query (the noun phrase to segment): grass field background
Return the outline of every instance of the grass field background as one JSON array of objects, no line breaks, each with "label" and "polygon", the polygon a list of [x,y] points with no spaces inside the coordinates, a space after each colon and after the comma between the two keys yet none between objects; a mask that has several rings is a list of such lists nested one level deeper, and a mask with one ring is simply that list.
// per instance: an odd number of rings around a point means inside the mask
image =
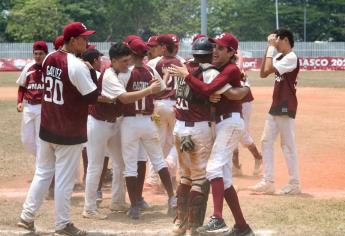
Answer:
[{"label": "grass field background", "polygon": [[[291,197],[281,196],[253,195],[245,191],[239,191],[239,197],[244,214],[248,222],[258,235],[321,235],[345,235],[345,132],[345,72],[318,72],[300,72],[297,93],[299,100],[299,106],[296,121],[296,135],[298,154],[300,165],[303,194]],[[20,141],[20,132],[21,114],[17,113],[16,108],[15,93],[12,98],[2,99],[0,93],[0,162],[0,213],[0,235],[21,235],[15,226],[27,190],[34,171],[34,158],[26,153]],[[84,219],[80,215],[83,208],[83,192],[78,192],[74,195],[72,203],[72,215],[74,223],[83,228],[99,232],[98,235],[171,235],[172,219],[166,216],[166,195],[155,195],[148,191],[144,192],[145,199],[153,206],[149,211],[144,212],[140,220],[135,222],[128,219],[124,214],[110,213],[107,207],[110,202],[110,190],[107,186],[104,191],[105,199],[101,205],[101,211],[109,214],[109,219],[104,221],[92,221]],[[258,78],[258,72],[249,72],[254,98],[251,128],[253,138],[260,148],[260,138],[263,128],[265,117],[270,106],[273,88],[273,78],[263,79]],[[261,179],[251,176],[254,161],[248,151],[240,147],[240,158],[245,175],[239,178],[234,178],[234,184],[241,187],[257,183]],[[53,231],[54,213],[54,205],[52,201],[45,201],[37,217],[37,225],[40,230],[45,232],[40,235],[47,235]],[[278,140],[275,147],[277,176],[276,184],[277,190],[287,182],[287,171]],[[16,87],[15,81],[19,73],[0,73],[0,89],[12,88]],[[229,227],[234,223],[231,214],[225,202],[224,209],[224,218]],[[207,216],[211,214],[213,205],[210,199]],[[99,233],[103,230],[108,230],[108,233]]]}]

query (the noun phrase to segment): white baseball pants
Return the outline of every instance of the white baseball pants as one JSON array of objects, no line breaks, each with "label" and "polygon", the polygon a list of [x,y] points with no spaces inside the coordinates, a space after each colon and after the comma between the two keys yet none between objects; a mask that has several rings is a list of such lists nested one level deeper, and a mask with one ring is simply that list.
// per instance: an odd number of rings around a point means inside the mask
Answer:
[{"label": "white baseball pants", "polygon": [[42,204],[44,197],[48,189],[54,175],[55,173],[55,188],[54,192],[55,196],[55,214],[56,218],[55,225],[56,231],[64,228],[67,224],[71,222],[70,205],[70,201],[72,194],[75,181],[75,172],[78,165],[79,165],[82,148],[82,144],[74,145],[59,145],[46,142],[40,139],[40,151],[38,154],[35,174],[25,201],[23,205],[23,209],[21,214],[21,218],[28,222],[32,222],[34,219],[37,212]]},{"label": "white baseball pants", "polygon": [[37,158],[39,146],[40,144],[39,137],[39,133],[41,117],[41,106],[40,104],[36,105],[31,105],[26,103],[23,110],[23,116],[21,126],[21,140],[26,149],[29,153],[33,155]]},{"label": "white baseball pants", "polygon": [[[161,143],[161,147],[163,151],[163,155],[167,162],[169,167],[169,171],[171,176],[176,176],[177,163],[178,155],[175,147],[174,142],[173,132],[175,124],[175,116],[174,107],[176,100],[164,99],[162,100],[155,100],[154,104],[155,108],[155,112],[160,116],[160,121],[158,125],[157,125]],[[159,177],[155,172],[153,167],[149,161],[149,167],[148,176],[146,182],[153,184],[159,184]]]},{"label": "white baseball pants", "polygon": [[265,181],[274,182],[275,175],[274,168],[274,143],[279,133],[280,134],[281,142],[281,147],[287,164],[289,176],[289,184],[299,184],[300,180],[298,166],[297,154],[295,140],[295,120],[287,116],[273,116],[268,113],[265,123],[263,134],[261,139],[262,145],[262,150],[264,170],[264,177],[263,177]]},{"label": "white baseball pants", "polygon": [[239,113],[232,113],[232,117],[223,120],[216,124],[216,136],[207,166],[206,171],[206,175],[209,181],[215,178],[223,178],[225,187],[226,189],[232,185],[232,173],[231,169],[232,165],[232,160],[233,152],[238,145],[243,133],[244,127],[244,122]]},{"label": "white baseball pants", "polygon": [[157,172],[163,168],[167,167],[165,162],[163,158],[163,154],[161,148],[160,141],[157,128],[153,121],[151,120],[151,116],[145,115],[138,115],[131,117],[124,117],[121,126],[121,138],[122,154],[125,165],[125,169],[124,173],[125,177],[137,176],[137,166],[139,147],[140,143],[142,144],[144,149],[148,156],[153,166],[155,172]]},{"label": "white baseball pants", "polygon": [[254,143],[250,133],[250,120],[252,108],[252,102],[244,102],[246,103],[242,103],[242,112],[244,123],[244,132],[240,142],[244,147],[247,147]]},{"label": "white baseball pants", "polygon": [[87,123],[88,140],[87,144],[88,164],[85,191],[85,204],[84,209],[87,211],[94,211],[98,208],[96,202],[97,196],[96,194],[102,171],[105,155],[108,154],[112,161],[113,176],[112,185],[112,202],[125,203],[125,183],[123,175],[124,165],[121,153],[121,146],[120,129],[121,117],[114,123],[98,120],[89,115]]}]

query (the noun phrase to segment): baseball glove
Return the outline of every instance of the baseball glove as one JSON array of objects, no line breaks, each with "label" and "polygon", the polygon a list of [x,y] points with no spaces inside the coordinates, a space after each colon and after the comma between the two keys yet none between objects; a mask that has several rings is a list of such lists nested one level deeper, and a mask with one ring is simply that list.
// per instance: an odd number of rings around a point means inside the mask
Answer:
[{"label": "baseball glove", "polygon": [[182,136],[180,140],[180,151],[183,152],[183,151],[188,152],[193,151],[194,149],[195,144],[194,143],[191,138],[191,135],[187,135],[189,136]]}]

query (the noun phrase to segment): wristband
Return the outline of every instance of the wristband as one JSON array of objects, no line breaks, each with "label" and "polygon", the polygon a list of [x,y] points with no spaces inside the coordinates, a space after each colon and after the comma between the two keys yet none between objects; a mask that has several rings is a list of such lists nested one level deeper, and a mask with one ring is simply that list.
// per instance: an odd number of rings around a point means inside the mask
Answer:
[{"label": "wristband", "polygon": [[267,49],[266,53],[266,57],[273,58],[274,50],[275,52],[275,47],[271,46],[270,45]]}]

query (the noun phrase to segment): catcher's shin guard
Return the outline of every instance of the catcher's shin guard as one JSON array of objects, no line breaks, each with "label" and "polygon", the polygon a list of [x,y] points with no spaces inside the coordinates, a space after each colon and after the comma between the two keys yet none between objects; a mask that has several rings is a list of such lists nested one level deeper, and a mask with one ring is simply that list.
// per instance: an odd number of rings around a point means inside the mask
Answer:
[{"label": "catcher's shin guard", "polygon": [[210,185],[208,181],[205,181],[201,186],[200,185],[202,193],[194,191],[190,192],[190,197],[188,215],[188,228],[192,229],[192,230],[197,228],[203,225],[204,220],[206,212],[207,206],[208,197],[210,189]]}]

